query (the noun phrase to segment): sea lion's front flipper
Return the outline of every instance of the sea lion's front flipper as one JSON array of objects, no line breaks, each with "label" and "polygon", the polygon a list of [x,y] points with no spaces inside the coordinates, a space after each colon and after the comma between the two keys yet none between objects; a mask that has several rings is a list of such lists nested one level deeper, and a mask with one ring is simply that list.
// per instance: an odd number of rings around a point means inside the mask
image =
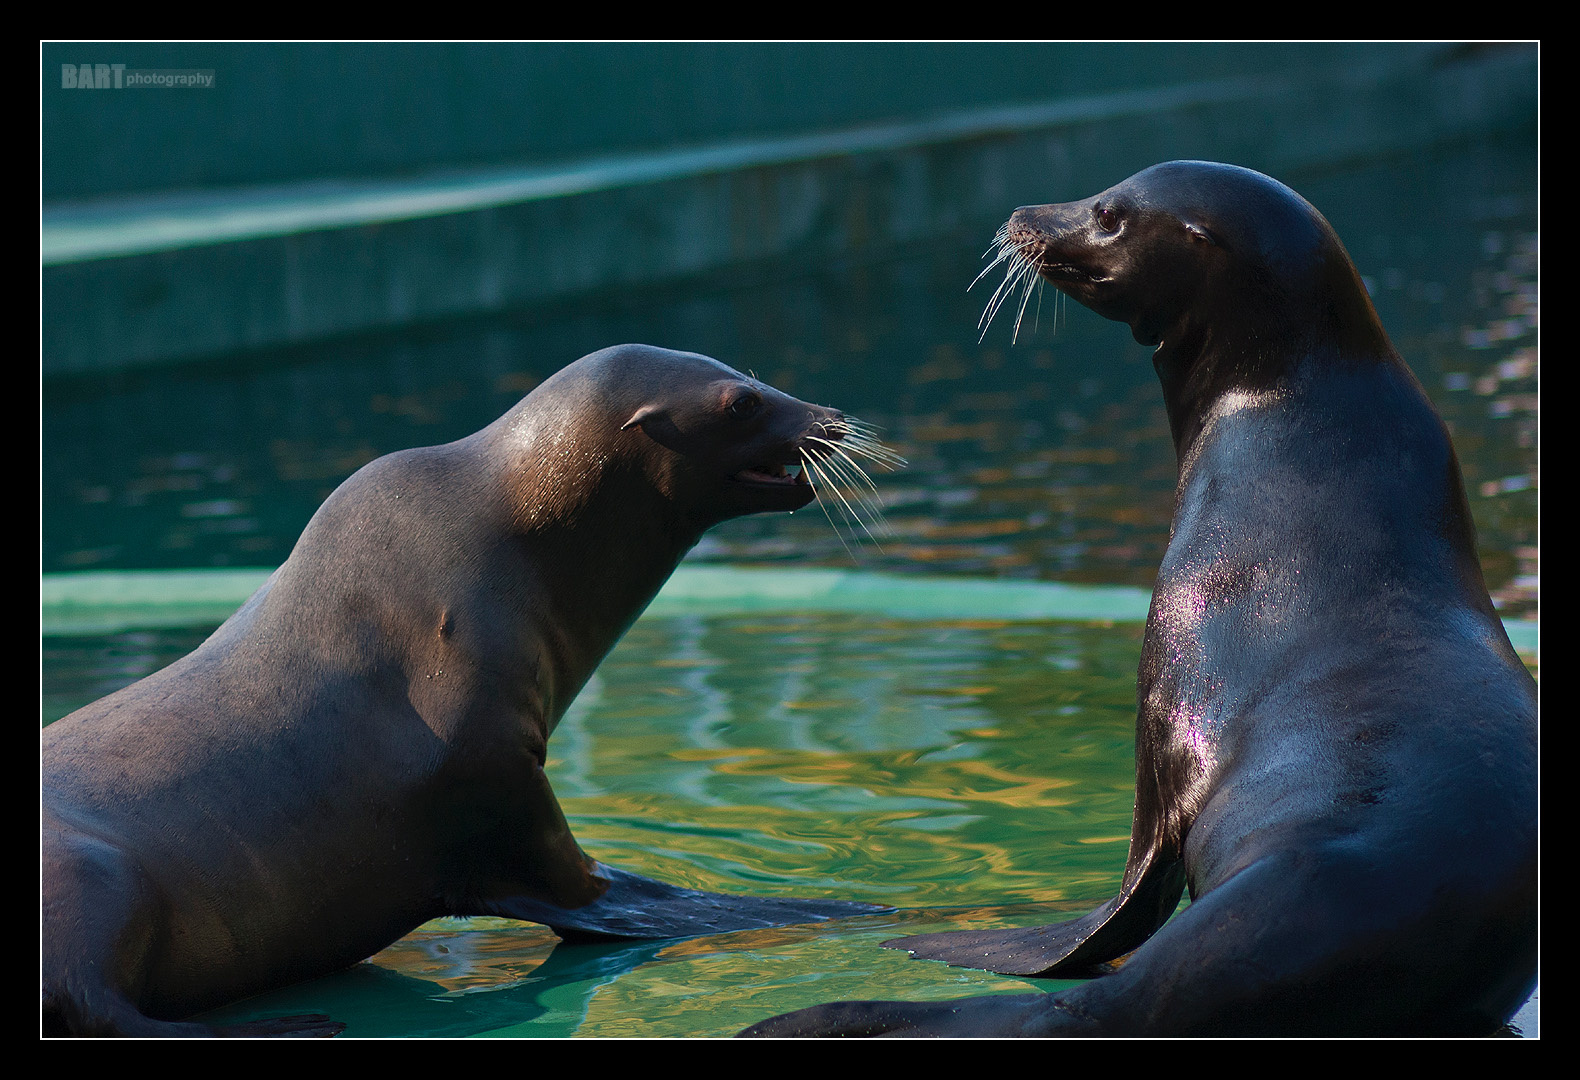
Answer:
[{"label": "sea lion's front flipper", "polygon": [[849,901],[772,898],[713,893],[682,888],[596,863],[594,873],[609,884],[600,898],[579,907],[566,908],[528,898],[513,899],[502,914],[547,925],[566,940],[686,937],[765,927],[814,922],[893,910],[875,905]]},{"label": "sea lion's front flipper", "polygon": [[1142,945],[1167,919],[1177,905],[1184,886],[1184,872],[1179,862],[1151,862],[1136,877],[1134,885],[1106,904],[1080,919],[1045,926],[978,931],[968,930],[909,936],[884,942],[883,946],[910,951],[915,958],[938,960],[954,965],[1009,975],[1077,977],[1096,973],[1096,965],[1118,958]]},{"label": "sea lion's front flipper", "polygon": [[512,794],[516,801],[510,820],[532,822],[531,830],[513,836],[508,868],[502,866],[498,881],[485,897],[450,903],[453,913],[493,915],[545,924],[567,940],[649,939],[696,936],[746,929],[815,922],[894,909],[851,901],[772,898],[712,893],[678,887],[620,870],[587,857],[576,843],[543,769],[534,766],[518,777]]}]

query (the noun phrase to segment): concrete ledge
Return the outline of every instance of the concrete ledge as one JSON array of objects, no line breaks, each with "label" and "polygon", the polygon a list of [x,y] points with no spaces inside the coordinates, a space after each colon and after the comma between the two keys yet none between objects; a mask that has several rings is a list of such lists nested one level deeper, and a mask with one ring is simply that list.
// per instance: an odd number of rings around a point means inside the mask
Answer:
[{"label": "concrete ledge", "polygon": [[43,373],[75,375],[187,361],[568,298],[581,293],[661,282],[756,261],[877,251],[1000,218],[1015,205],[1105,185],[1159,159],[1209,156],[1283,174],[1340,160],[1398,151],[1536,122],[1536,50],[1512,49],[1464,56],[1400,51],[1400,64],[1316,79],[1245,78],[943,115],[917,121],[577,162],[555,168],[503,169],[434,175],[399,183],[320,183],[48,208],[42,218]]},{"label": "concrete ledge", "polygon": [[[687,563],[676,570],[642,617],[719,616],[765,613],[843,612],[890,618],[926,620],[978,619],[1012,621],[1145,622],[1150,608],[1150,591],[1133,587],[1069,585],[1055,582],[902,575],[817,568],[775,569]],[[132,628],[201,626],[226,620],[273,572],[271,567],[161,571],[94,571],[41,576],[41,633],[52,636],[79,636],[113,633]],[[1535,620],[1505,619],[1504,624],[1517,651],[1534,658],[1539,645],[1539,625]]]}]

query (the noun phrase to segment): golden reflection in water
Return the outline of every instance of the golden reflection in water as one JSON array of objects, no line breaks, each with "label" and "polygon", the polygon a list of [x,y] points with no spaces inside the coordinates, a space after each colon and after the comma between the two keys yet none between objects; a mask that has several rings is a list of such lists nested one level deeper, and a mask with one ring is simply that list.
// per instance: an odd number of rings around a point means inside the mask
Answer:
[{"label": "golden reflection in water", "polygon": [[971,619],[931,623],[836,617],[657,620],[639,625],[600,670],[595,706],[567,720],[551,745],[550,775],[581,843],[593,854],[637,872],[712,891],[795,895],[807,890],[904,906],[1100,899],[1122,872],[1131,808],[1134,673],[1140,631]]}]

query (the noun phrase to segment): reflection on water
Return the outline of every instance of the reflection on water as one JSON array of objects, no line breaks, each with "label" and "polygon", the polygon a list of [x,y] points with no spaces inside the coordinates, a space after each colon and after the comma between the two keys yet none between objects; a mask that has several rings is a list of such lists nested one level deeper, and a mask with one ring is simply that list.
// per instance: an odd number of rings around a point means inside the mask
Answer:
[{"label": "reflection on water", "polygon": [[[863,897],[900,906],[1055,900],[1110,886],[1123,861],[1133,786],[1134,673],[1141,628],[1110,630],[1052,624],[906,623],[827,617],[783,617],[770,619],[663,619],[640,623],[620,649],[622,663],[604,665],[592,700],[579,703],[550,748],[596,765],[568,767],[551,775],[582,839],[633,869],[700,887],[797,889],[860,882]],[[1024,849],[1023,815],[1060,817],[1060,833]],[[694,877],[710,864],[753,869],[732,883]],[[694,833],[672,812],[676,795],[699,816]],[[1112,865],[1092,864],[1094,850],[1107,846]],[[582,739],[597,747],[596,755],[575,754]],[[983,873],[995,878],[994,892],[979,891]]]},{"label": "reflection on water", "polygon": [[[695,887],[786,895],[812,887],[903,906],[1059,900],[1103,891],[1117,878],[1128,835],[1133,775],[1134,675],[1142,627],[999,621],[906,621],[833,614],[650,618],[638,622],[574,704],[550,742],[550,779],[584,846],[622,867]],[[48,640],[46,700],[61,715],[104,686],[81,690],[95,672],[126,682],[180,656],[194,644],[191,630],[164,630]],[[1019,851],[1026,816],[1057,818],[1060,828]],[[981,889],[982,873],[996,877],[992,891]]]}]

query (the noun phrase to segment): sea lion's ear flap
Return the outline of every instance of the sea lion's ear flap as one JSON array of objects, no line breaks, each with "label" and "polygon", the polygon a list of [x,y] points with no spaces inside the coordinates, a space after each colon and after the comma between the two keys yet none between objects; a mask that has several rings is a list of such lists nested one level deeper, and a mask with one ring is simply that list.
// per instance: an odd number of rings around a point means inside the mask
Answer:
[{"label": "sea lion's ear flap", "polygon": [[1223,246],[1213,234],[1203,226],[1189,221],[1182,222],[1187,233],[1193,240],[1217,247]]},{"label": "sea lion's ear flap", "polygon": [[685,440],[667,408],[659,404],[649,403],[639,407],[621,427],[621,432],[639,428],[652,442],[684,454]]},{"label": "sea lion's ear flap", "polygon": [[620,430],[625,431],[640,426],[645,422],[658,416],[661,412],[660,406],[649,403],[638,408],[628,421],[621,426]]}]

